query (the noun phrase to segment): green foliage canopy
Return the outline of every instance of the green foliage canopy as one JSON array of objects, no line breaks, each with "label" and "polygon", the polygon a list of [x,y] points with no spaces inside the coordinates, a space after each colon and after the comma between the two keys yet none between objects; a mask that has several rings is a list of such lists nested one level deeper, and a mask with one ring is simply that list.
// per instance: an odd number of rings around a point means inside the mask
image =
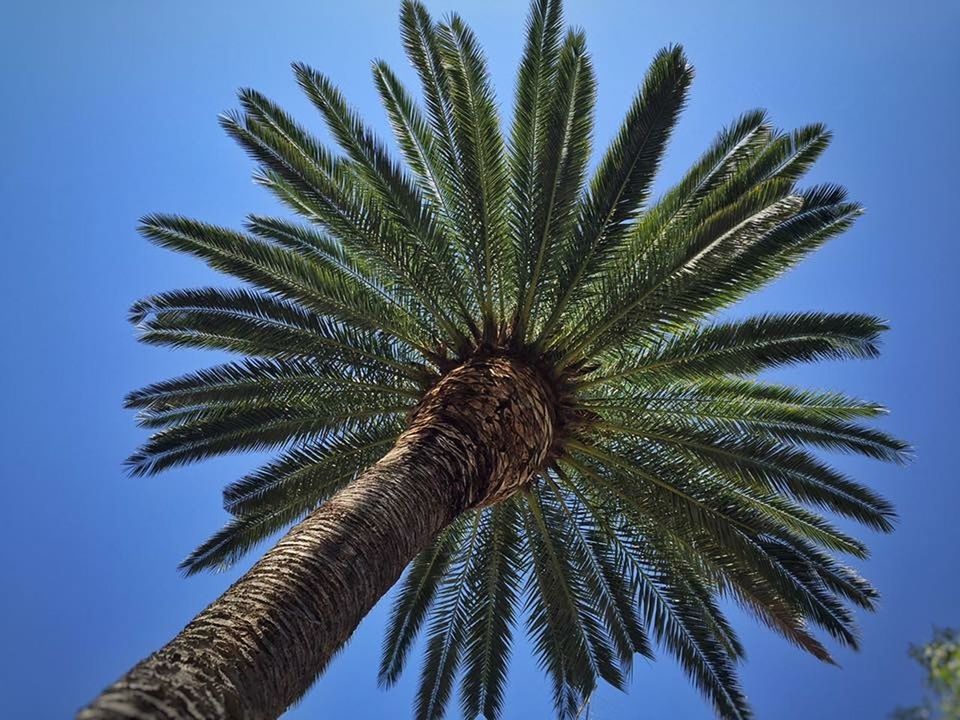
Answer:
[{"label": "green foliage canopy", "polygon": [[230,351],[240,359],[140,389],[126,400],[153,435],[128,461],[139,476],[230,452],[275,449],[278,457],[223,491],[231,521],[183,562],[187,573],[228,566],[273,533],[304,517],[387,451],[420,397],[449,369],[478,353],[503,353],[540,367],[561,392],[563,421],[554,458],[523,492],[501,503],[465,513],[413,562],[398,589],[383,648],[380,678],[387,685],[398,679],[418,634],[426,635],[415,713],[419,719],[443,716],[457,681],[463,715],[499,718],[513,637],[523,627],[552,684],[556,713],[571,718],[602,680],[622,689],[634,657],[665,648],[724,718],[751,714],[735,670],[745,651],[719,604],[730,598],[796,645],[829,663],[830,654],[813,629],[856,648],[853,605],[872,610],[877,591],[835,556],[866,557],[867,547],[826,519],[823,510],[889,532],[895,512],[885,500],[817,457],[818,448],[899,462],[907,446],[864,422],[883,413],[882,406],[838,393],[792,388],[758,378],[767,369],[804,362],[874,357],[884,323],[863,314],[803,312],[715,322],[709,317],[771,281],[852,224],[862,209],[837,185],[797,185],[831,139],[819,123],[788,132],[775,130],[763,110],[748,111],[723,130],[676,186],[654,199],[652,184],[692,82],[693,70],[680,46],[657,53],[612,142],[589,173],[596,80],[583,32],[564,29],[558,0],[533,0],[517,83],[512,125],[503,133],[482,50],[461,17],[435,22],[420,3],[405,0],[400,14],[403,44],[422,85],[422,106],[381,60],[372,72],[402,156],[398,162],[326,76],[301,63],[294,75],[340,148],[330,150],[266,96],[248,88],[221,124],[256,161],[256,180],[289,207],[295,218],[249,216],[242,232],[169,214],[144,217],[141,232],[156,244],[193,255],[245,286],[176,290],[138,301],[130,315],[145,343]]},{"label": "green foliage canopy", "polygon": [[960,720],[960,632],[955,629],[936,629],[930,643],[922,645],[912,645],[908,654],[924,669],[925,681],[928,692],[922,703],[917,706],[899,709],[891,715],[891,720]]}]

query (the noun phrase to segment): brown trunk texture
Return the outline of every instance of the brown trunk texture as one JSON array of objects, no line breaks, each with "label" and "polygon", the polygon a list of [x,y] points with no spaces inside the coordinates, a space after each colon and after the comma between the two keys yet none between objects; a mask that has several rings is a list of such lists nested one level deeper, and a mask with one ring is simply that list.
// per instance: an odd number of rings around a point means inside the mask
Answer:
[{"label": "brown trunk texture", "polygon": [[306,692],[333,655],[346,642],[364,616],[395,582],[411,559],[462,511],[508,496],[522,486],[543,463],[551,447],[554,425],[552,392],[536,371],[517,361],[496,357],[473,360],[449,372],[425,397],[391,451],[348,486],[289,531],[264,557],[165,646],[141,662],[78,714],[80,720],[155,719],[274,719]]}]

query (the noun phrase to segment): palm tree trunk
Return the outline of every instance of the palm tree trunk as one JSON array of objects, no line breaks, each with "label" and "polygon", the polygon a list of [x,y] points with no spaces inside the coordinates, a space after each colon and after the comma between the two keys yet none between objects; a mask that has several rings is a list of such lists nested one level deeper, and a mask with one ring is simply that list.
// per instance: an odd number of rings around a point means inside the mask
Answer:
[{"label": "palm tree trunk", "polygon": [[335,652],[347,641],[363,617],[396,581],[409,561],[462,511],[509,495],[523,485],[544,462],[554,441],[554,394],[536,371],[516,361],[497,357],[474,360],[448,373],[425,397],[391,451],[293,529],[251,569],[162,649],[145,659],[78,714],[81,720],[132,718],[169,719],[274,718],[305,693]]}]

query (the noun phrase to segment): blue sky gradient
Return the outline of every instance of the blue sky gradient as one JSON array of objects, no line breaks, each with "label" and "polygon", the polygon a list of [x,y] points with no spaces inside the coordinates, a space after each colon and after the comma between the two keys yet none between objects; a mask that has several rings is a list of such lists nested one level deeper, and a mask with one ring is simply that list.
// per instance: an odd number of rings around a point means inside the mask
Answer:
[{"label": "blue sky gradient", "polygon": [[[278,206],[250,181],[251,163],[217,126],[216,114],[233,106],[237,86],[260,88],[320,132],[320,120],[297,91],[288,63],[300,59],[331,75],[365,117],[386,135],[388,127],[370,79],[370,60],[382,56],[413,83],[401,49],[394,0],[342,2],[161,2],[5,2],[0,10],[0,128],[4,142],[0,188],[3,222],[1,379],[6,408],[0,419],[4,513],[0,529],[3,716],[26,719],[67,717],[137,660],[165,642],[244,570],[185,579],[175,570],[180,559],[223,522],[220,487],[255,465],[258,457],[231,457],[145,479],[129,479],[120,462],[144,437],[120,402],[129,389],[222,359],[214,354],[140,347],[124,317],[131,302],[152,292],[205,284],[230,285],[194,260],[155,248],[134,233],[138,217],[152,211],[176,212],[237,227],[247,212],[275,212]],[[878,400],[893,409],[881,426],[913,442],[917,459],[905,469],[842,457],[837,465],[890,496],[901,512],[897,533],[883,537],[863,531],[875,552],[861,567],[884,594],[879,613],[862,617],[863,652],[836,651],[842,669],[822,665],[735,613],[749,655],[742,677],[759,718],[878,718],[920,696],[920,675],[905,655],[908,642],[926,639],[932,625],[960,625],[960,491],[953,452],[958,393],[957,168],[960,164],[960,2],[812,1],[786,4],[764,1],[639,3],[569,0],[566,17],[586,30],[599,80],[596,146],[610,140],[655,50],[680,41],[698,70],[690,102],[672,143],[659,188],[676,179],[723,125],[748,108],[765,106],[783,128],[823,120],[835,131],[835,142],[809,179],[843,183],[869,210],[857,226],[794,272],[733,311],[850,310],[876,312],[892,324],[881,360],[786,370],[779,378]],[[417,673],[408,671],[397,689],[384,693],[375,682],[386,609],[382,602],[290,718],[407,718]],[[591,718],[710,718],[712,713],[669,658],[637,662],[629,695],[603,688],[595,699]],[[438,15],[455,8],[474,26],[486,48],[505,117],[509,117],[526,3],[503,0],[438,0],[427,4]],[[516,646],[504,715],[509,719],[549,717],[548,688],[522,640]]]}]

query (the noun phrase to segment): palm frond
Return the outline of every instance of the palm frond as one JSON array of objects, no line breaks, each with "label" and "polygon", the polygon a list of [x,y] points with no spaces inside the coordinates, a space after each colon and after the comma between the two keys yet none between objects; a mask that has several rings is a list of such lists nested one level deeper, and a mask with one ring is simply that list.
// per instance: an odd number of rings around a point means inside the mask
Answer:
[{"label": "palm frond", "polygon": [[292,402],[309,401],[315,396],[333,393],[341,389],[356,389],[410,398],[419,398],[420,393],[410,384],[405,384],[394,375],[362,368],[352,369],[348,372],[331,362],[305,358],[284,359],[254,359],[217,366],[151,385],[129,394],[125,402],[125,407],[158,412],[203,406],[237,405],[246,404],[253,406],[286,401]]},{"label": "palm frond", "polygon": [[410,648],[431,606],[438,588],[455,556],[468,524],[465,518],[454,523],[440,534],[431,547],[420,553],[412,563],[399,588],[391,613],[383,644],[379,675],[379,684],[388,686],[395,683],[401,674]]},{"label": "palm frond", "polygon": [[446,320],[440,300],[444,286],[437,273],[429,273],[428,257],[391,217],[384,213],[374,195],[358,178],[356,170],[351,164],[336,158],[310,138],[279,108],[255,91],[241,91],[241,102],[246,114],[229,114],[222,117],[222,125],[257,160],[264,164],[257,179],[273,191],[295,211],[327,228],[355,255],[363,260],[376,272],[382,283],[395,292],[406,294],[422,304],[449,335],[448,339],[456,342],[458,336]]},{"label": "palm frond", "polygon": [[764,233],[754,236],[754,241],[726,253],[718,254],[710,267],[701,268],[701,272],[674,279],[669,286],[669,294],[661,292],[661,300],[664,304],[663,316],[676,324],[696,321],[707,314],[719,311],[780,276],[825,242],[848,229],[863,212],[860,205],[846,201],[846,192],[836,186],[826,185],[797,192],[795,196],[800,202],[795,212]]},{"label": "palm frond", "polygon": [[[461,293],[465,283],[455,256],[455,248],[443,234],[430,209],[426,208],[419,192],[389,155],[385,148],[347,104],[337,88],[323,75],[303,64],[295,64],[294,69],[301,87],[326,120],[329,128],[377,199],[400,228],[414,237],[419,251],[426,259],[421,271],[437,278],[437,292],[430,297],[431,306],[437,308],[439,318],[457,345],[467,340],[459,327],[472,322],[468,298]],[[446,316],[448,306],[458,311],[455,318]]]},{"label": "palm frond", "polygon": [[154,433],[127,461],[127,467],[134,476],[155,474],[165,469],[232,452],[257,451],[288,446],[293,443],[346,431],[373,419],[401,416],[411,409],[413,403],[389,393],[378,393],[366,389],[349,391],[344,388],[333,394],[306,399],[259,403],[254,406],[227,403],[191,409],[185,413],[175,410],[176,418],[165,428]]},{"label": "palm frond", "polygon": [[[428,121],[424,118],[420,109],[389,66],[384,61],[376,61],[373,68],[375,84],[391,123],[396,141],[407,164],[414,175],[425,201],[436,214],[437,222],[441,224],[460,257],[464,253],[463,241],[456,227],[456,212],[452,204],[450,181],[439,146],[439,141]],[[478,298],[472,297],[472,306],[478,304]]]},{"label": "palm frond", "polygon": [[[415,0],[402,0],[400,17],[401,33],[406,53],[420,79],[428,117],[430,134],[411,123],[411,127],[417,131],[417,142],[423,147],[424,158],[430,160],[429,181],[435,188],[444,209],[444,215],[459,242],[460,255],[473,280],[475,296],[482,309],[485,305],[485,290],[482,284],[487,272],[478,263],[481,259],[476,254],[476,237],[475,218],[470,214],[469,182],[462,165],[456,134],[451,83],[443,56],[438,29],[423,4]],[[412,103],[405,103],[407,116],[414,119]],[[398,83],[392,82],[390,92],[399,98]],[[433,151],[426,155],[428,148]]]},{"label": "palm frond", "polygon": [[473,589],[473,599],[466,614],[461,699],[461,707],[464,717],[498,718],[502,709],[514,623],[514,615],[522,587],[523,561],[520,524],[517,503],[508,501],[495,506],[489,511],[490,541],[479,549],[470,581]]},{"label": "palm frond", "polygon": [[[605,543],[623,558],[629,577],[636,587],[636,606],[645,626],[677,659],[701,692],[708,696],[723,717],[747,718],[751,715],[736,676],[735,663],[743,654],[740,643],[705,588],[695,588],[704,571],[691,565],[697,554],[668,549],[683,544],[681,535],[673,535],[669,541],[663,541],[663,528],[653,524],[635,511],[631,502],[618,492],[607,469],[597,472],[588,464],[568,456],[563,463],[569,468],[571,480],[580,477],[586,486],[581,492],[606,488],[605,492],[594,495],[588,506]],[[572,481],[573,488],[580,484]]]},{"label": "palm frond", "polygon": [[893,529],[892,521],[895,515],[890,504],[865,487],[848,479],[838,472],[805,452],[783,447],[759,437],[732,437],[722,434],[662,428],[658,430],[639,430],[635,432],[664,444],[679,448],[697,458],[708,467],[719,469],[726,477],[759,489],[784,495],[805,503],[854,519],[880,531],[888,532]]},{"label": "palm frond", "polygon": [[354,430],[323,438],[287,452],[255,472],[227,486],[224,491],[224,506],[235,516],[225,526],[191,554],[180,566],[188,575],[207,569],[226,569],[275,532],[301,519],[353,479],[360,468],[367,466],[388,450],[398,434],[400,423],[394,422],[366,423]]},{"label": "palm frond", "polygon": [[[722,483],[710,481],[697,465],[690,466],[676,457],[664,458],[649,454],[638,455],[635,448],[612,451],[577,443],[571,445],[585,456],[627,474],[641,483],[638,490],[630,490],[631,484],[619,481],[621,489],[641,513],[659,512],[661,522],[684,522],[685,531],[702,543],[711,544],[737,558],[749,568],[741,574],[756,583],[758,577],[764,593],[775,590],[778,597],[792,609],[795,630],[803,632],[802,618],[809,618],[839,641],[853,647],[858,646],[852,617],[841,603],[819,585],[805,583],[784,560],[768,550],[765,543],[783,538],[790,541],[798,539],[795,531],[782,525],[782,518],[772,518],[766,513],[744,503]],[[819,644],[803,644],[823,660],[830,657]],[[854,545],[846,551],[862,555]],[[770,602],[759,604],[769,608]]]},{"label": "palm frond", "polygon": [[616,360],[587,382],[586,387],[631,379],[651,380],[658,375],[673,377],[708,377],[728,375],[749,375],[762,370],[787,364],[829,359],[870,358],[878,354],[878,338],[886,328],[882,321],[869,316],[856,314],[797,313],[777,316],[769,315],[697,328],[661,339],[657,346],[629,354],[629,360]]},{"label": "palm frond", "polygon": [[[602,617],[609,636],[617,651],[619,662],[625,676],[629,674],[634,653],[650,654],[649,644],[634,607],[632,593],[624,563],[600,538],[596,527],[591,524],[592,518],[584,503],[584,495],[567,492],[547,474],[545,480],[568,523],[564,533],[571,542],[571,555],[581,574],[586,580],[585,586],[589,598]],[[558,479],[563,474],[557,470]]]},{"label": "palm frond", "polygon": [[159,245],[190,253],[206,261],[210,266],[314,311],[362,329],[385,332],[419,349],[425,348],[429,342],[392,305],[342,276],[285,249],[227,229],[178,217],[154,215],[144,218],[140,231]]},{"label": "palm frond", "polygon": [[743,115],[721,132],[708,149],[680,182],[639,219],[633,230],[634,244],[627,246],[631,252],[636,252],[644,247],[657,243],[672,226],[680,223],[697,210],[703,201],[718,187],[726,183],[745,162],[768,142],[771,132],[765,111],[753,110]]},{"label": "palm frond", "polygon": [[[754,380],[730,380],[715,379],[644,384],[639,378],[634,389],[616,388],[584,397],[583,402],[608,420],[617,423],[655,428],[662,423],[682,422],[700,429],[748,439],[752,437],[798,446],[812,445],[832,450],[857,453],[876,459],[899,462],[903,461],[909,449],[905,443],[878,430],[850,421],[846,418],[856,412],[875,413],[875,406],[851,405],[821,407],[773,400],[768,397],[749,398]],[[815,402],[830,402],[834,399],[828,395],[822,399],[814,394]]]},{"label": "palm frond", "polygon": [[757,182],[774,177],[795,181],[804,175],[829,145],[833,135],[822,123],[816,123],[798,129],[790,133],[783,133],[773,138],[762,153],[758,155],[744,181],[749,182]]},{"label": "palm frond", "polygon": [[431,611],[431,620],[427,633],[427,647],[415,700],[415,717],[419,720],[436,720],[444,714],[463,655],[470,595],[472,589],[470,581],[475,565],[491,541],[490,511],[474,513],[466,531],[467,539],[459,548],[456,555],[436,592]]},{"label": "palm frond", "polygon": [[509,292],[508,281],[512,279],[514,259],[511,245],[506,240],[506,204],[509,186],[505,150],[496,107],[496,100],[491,87],[485,59],[474,35],[459,16],[452,15],[447,23],[440,25],[437,31],[437,46],[447,79],[452,135],[462,171],[461,177],[464,209],[473,219],[468,232],[464,232],[468,262],[474,267],[481,300],[481,314],[487,327],[494,325],[494,300],[500,299],[499,316],[502,320],[505,313],[502,303]]},{"label": "palm frond", "polygon": [[312,357],[350,367],[375,369],[402,377],[428,379],[431,373],[413,350],[387,336],[342,325],[273,296],[239,289],[229,290],[202,288],[163,293],[137,302],[131,307],[130,320],[139,328],[141,340],[151,344],[226,350],[250,356],[271,358]]},{"label": "palm frond", "polygon": [[651,185],[670,135],[685,101],[687,90],[692,79],[692,70],[681,48],[676,46],[659,51],[648,71],[641,90],[630,108],[620,131],[601,161],[582,205],[575,233],[563,251],[558,280],[560,295],[545,326],[544,332],[552,330],[564,312],[571,297],[575,298],[582,285],[592,279],[625,236],[627,224],[643,209],[648,199]]},{"label": "palm frond", "polygon": [[349,287],[351,295],[363,297],[372,296],[375,303],[388,306],[391,311],[429,337],[442,337],[443,330],[421,304],[407,294],[394,292],[383,284],[367,264],[352,254],[338,241],[313,227],[278,218],[255,215],[249,215],[245,224],[248,231],[260,239],[279,245],[305,257],[311,263],[320,266],[324,271],[335,279],[335,287],[344,286]]},{"label": "palm frond", "polygon": [[[550,0],[540,0],[532,3],[527,21],[526,39],[517,79],[510,147],[512,229],[517,241],[518,269],[520,275],[518,284],[521,295],[528,295],[536,284],[528,265],[531,257],[541,257],[542,253],[534,251],[537,241],[536,217],[542,204],[540,162],[547,140],[546,125],[557,68],[562,27],[561,3]],[[523,310],[517,324],[523,324]]]},{"label": "palm frond", "polygon": [[552,299],[545,291],[553,285],[558,274],[557,251],[573,231],[579,197],[584,180],[591,147],[595,85],[593,70],[583,34],[570,32],[564,42],[557,58],[556,80],[551,90],[552,99],[546,117],[544,136],[535,167],[538,178],[537,192],[534,199],[529,202],[518,197],[515,202],[524,209],[518,210],[517,229],[519,244],[520,298],[516,333],[524,339],[538,299],[542,302]]},{"label": "palm frond", "polygon": [[591,305],[580,314],[563,340],[565,362],[575,362],[586,353],[600,354],[612,344],[618,345],[680,326],[690,312],[673,301],[673,296],[690,274],[706,274],[733,261],[747,247],[758,242],[775,226],[794,215],[802,204],[799,198],[787,195],[787,186],[778,180],[757,187],[738,201],[709,216],[694,227],[678,242],[662,243],[652,246],[641,262],[610,269],[599,281]]},{"label": "palm frond", "polygon": [[547,482],[541,482],[529,493],[527,499],[545,550],[546,568],[554,582],[553,595],[543,598],[548,603],[567,603],[577,631],[582,634],[582,642],[588,650],[594,673],[615,687],[621,688],[624,681],[624,669],[619,661],[622,654],[616,646],[616,638],[611,637],[606,626],[605,610],[609,610],[610,597],[603,598],[599,605],[595,604],[597,588],[591,588],[589,583],[597,581],[597,572],[583,556],[582,539],[577,543],[578,528],[571,527],[569,515],[565,511],[562,494],[551,492]]},{"label": "palm frond", "polygon": [[569,583],[577,581],[576,575],[567,578],[556,546],[557,538],[551,538],[537,500],[531,495],[521,509],[530,560],[532,564],[526,591],[527,631],[542,669],[550,676],[555,710],[559,718],[573,720],[582,703],[588,699],[596,687],[596,673],[595,660]]}]

